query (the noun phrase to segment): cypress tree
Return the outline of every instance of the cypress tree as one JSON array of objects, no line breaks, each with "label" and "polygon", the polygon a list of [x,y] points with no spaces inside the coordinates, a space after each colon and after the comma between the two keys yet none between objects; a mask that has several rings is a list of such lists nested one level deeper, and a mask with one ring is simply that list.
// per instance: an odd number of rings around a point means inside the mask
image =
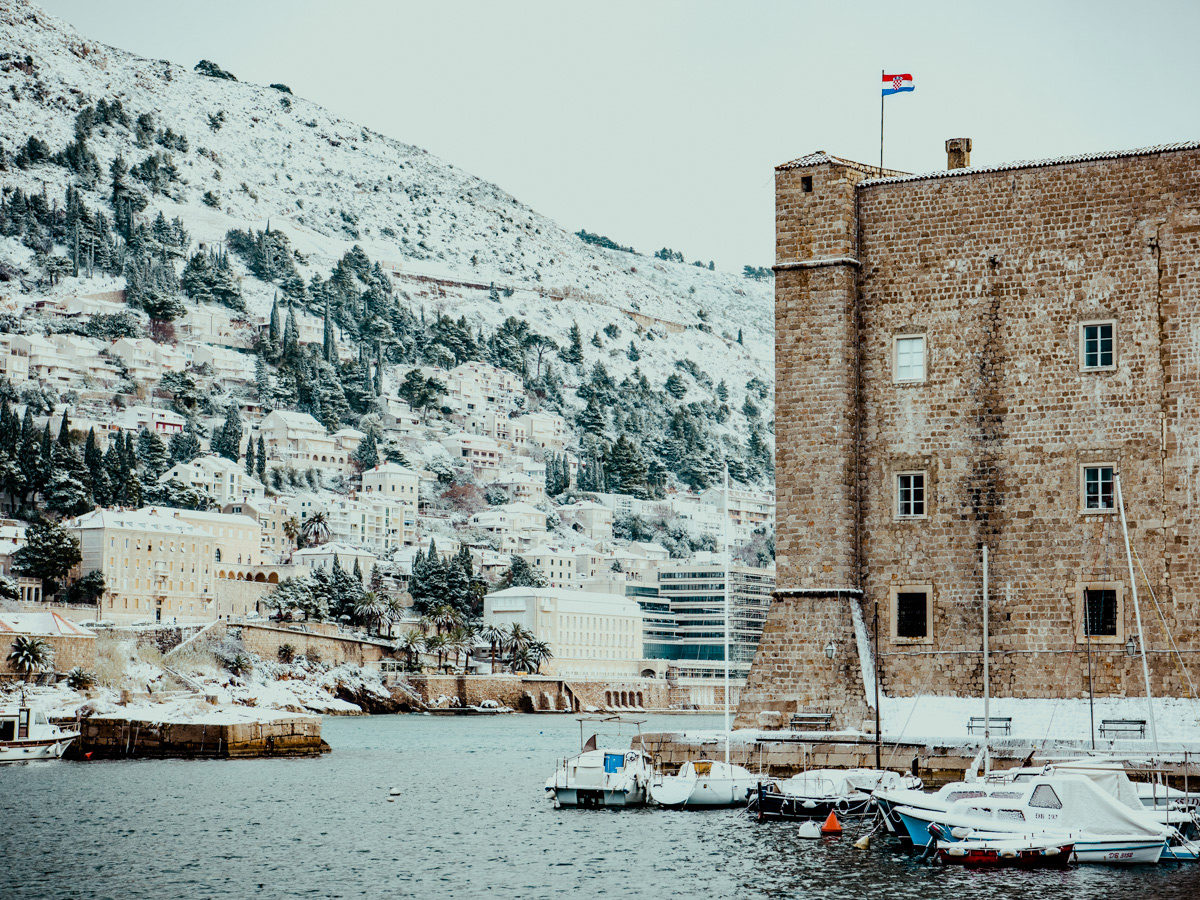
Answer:
[{"label": "cypress tree", "polygon": [[253,477],[256,469],[255,443],[253,437],[248,441],[245,462],[245,470],[247,475]]},{"label": "cypress tree", "polygon": [[260,434],[258,438],[257,446],[256,467],[257,476],[259,481],[265,484],[266,468],[266,451],[264,437]]}]

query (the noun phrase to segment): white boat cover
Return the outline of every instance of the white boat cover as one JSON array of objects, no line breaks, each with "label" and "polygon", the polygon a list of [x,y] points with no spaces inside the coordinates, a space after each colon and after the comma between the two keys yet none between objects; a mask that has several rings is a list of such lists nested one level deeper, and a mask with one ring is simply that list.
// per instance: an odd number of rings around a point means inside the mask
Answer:
[{"label": "white boat cover", "polygon": [[792,796],[815,797],[846,797],[861,792],[869,792],[881,788],[900,789],[908,786],[903,776],[894,772],[871,769],[816,769],[800,773],[778,783],[780,792]]},{"label": "white boat cover", "polygon": [[1058,816],[1044,820],[1040,828],[1046,831],[1081,831],[1094,834],[1144,835],[1148,837],[1165,836],[1169,830],[1153,821],[1140,807],[1136,809],[1126,805],[1096,785],[1090,777],[1073,774],[1052,774],[1033,779],[1028,784],[1032,794],[1024,801],[997,801],[989,799],[964,799],[948,804],[949,823],[953,825],[966,824],[984,831],[1028,831],[1030,827],[1040,827],[1036,818],[1019,822],[989,815],[987,809],[1021,809],[1029,816],[1036,816],[1039,809]]}]

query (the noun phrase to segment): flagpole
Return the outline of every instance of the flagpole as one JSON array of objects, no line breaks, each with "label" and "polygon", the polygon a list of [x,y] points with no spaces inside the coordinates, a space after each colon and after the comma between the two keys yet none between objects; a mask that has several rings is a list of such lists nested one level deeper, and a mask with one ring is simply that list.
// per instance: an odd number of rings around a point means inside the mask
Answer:
[{"label": "flagpole", "polygon": [[[884,104],[885,96],[881,91],[881,105],[880,128],[880,150],[879,177],[883,178],[884,130]],[[881,85],[882,79],[886,74],[886,70],[881,70]]]}]

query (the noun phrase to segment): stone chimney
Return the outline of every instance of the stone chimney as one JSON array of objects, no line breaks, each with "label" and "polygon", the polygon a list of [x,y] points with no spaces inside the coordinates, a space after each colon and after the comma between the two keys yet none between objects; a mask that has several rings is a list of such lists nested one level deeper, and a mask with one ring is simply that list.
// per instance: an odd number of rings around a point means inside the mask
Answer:
[{"label": "stone chimney", "polygon": [[945,145],[947,156],[947,169],[952,170],[969,167],[972,142],[971,138],[957,138],[946,140]]}]

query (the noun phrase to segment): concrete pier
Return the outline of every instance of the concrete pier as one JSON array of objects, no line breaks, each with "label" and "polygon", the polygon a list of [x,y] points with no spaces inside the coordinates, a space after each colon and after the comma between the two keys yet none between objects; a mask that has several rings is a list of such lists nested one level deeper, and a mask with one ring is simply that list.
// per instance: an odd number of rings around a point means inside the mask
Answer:
[{"label": "concrete pier", "polygon": [[[875,767],[876,751],[872,736],[829,732],[735,732],[730,747],[730,762],[773,777],[787,777],[808,769]],[[928,788],[963,779],[975,763],[979,745],[950,740],[929,739],[894,741],[885,739],[880,746],[880,758],[883,769],[916,772]],[[644,750],[668,771],[676,770],[684,761],[697,758],[724,759],[725,739],[720,733],[647,732],[634,738],[631,746]],[[1012,739],[992,742],[991,766],[994,771],[1019,766],[1031,757],[1035,765],[1085,756],[1092,752],[1088,742],[1066,740],[1047,743]],[[1182,789],[1200,790],[1200,744],[1174,744],[1164,747],[1155,768],[1163,773],[1170,785]],[[1115,759],[1144,760],[1154,751],[1143,741],[1105,741],[1095,752]]]}]

